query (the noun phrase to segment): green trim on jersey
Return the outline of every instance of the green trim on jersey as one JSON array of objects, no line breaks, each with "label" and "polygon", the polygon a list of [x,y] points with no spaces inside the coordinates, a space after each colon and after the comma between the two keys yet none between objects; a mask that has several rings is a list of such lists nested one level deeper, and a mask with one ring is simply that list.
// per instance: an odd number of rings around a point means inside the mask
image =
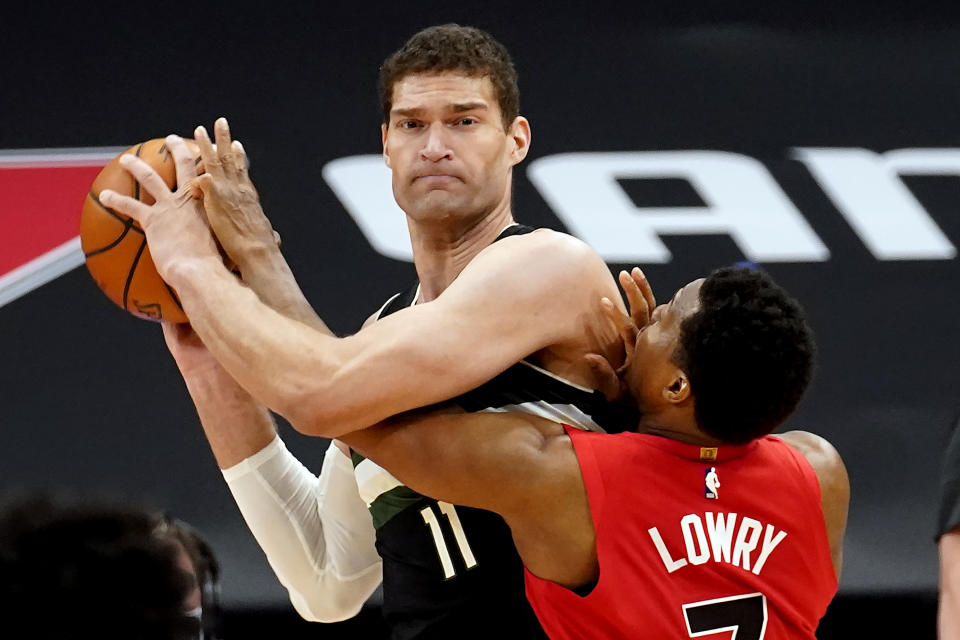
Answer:
[{"label": "green trim on jersey", "polygon": [[366,458],[354,450],[350,449],[351,460],[354,468],[356,468],[362,461],[366,459]]},{"label": "green trim on jersey", "polygon": [[[379,529],[393,517],[405,509],[421,501],[426,497],[403,485],[399,485],[377,496],[368,507],[375,529]],[[351,460],[355,469],[362,462],[367,459],[357,452],[351,449]]]},{"label": "green trim on jersey", "polygon": [[398,486],[378,496],[369,507],[375,529],[379,529],[396,515],[424,499],[424,496],[405,486]]}]

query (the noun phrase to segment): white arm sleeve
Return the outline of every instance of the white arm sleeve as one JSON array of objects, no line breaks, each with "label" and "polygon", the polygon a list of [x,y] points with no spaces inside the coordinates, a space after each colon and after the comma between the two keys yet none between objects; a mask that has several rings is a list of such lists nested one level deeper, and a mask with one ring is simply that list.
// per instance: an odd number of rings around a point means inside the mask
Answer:
[{"label": "white arm sleeve", "polygon": [[291,454],[278,436],[270,444],[252,456],[222,472],[246,522],[281,583],[288,589],[293,606],[302,617],[308,620],[325,622],[341,621],[356,615],[382,579],[381,561],[375,549],[375,532],[369,513],[359,494],[350,459],[332,443],[326,453],[320,477],[315,476]]}]

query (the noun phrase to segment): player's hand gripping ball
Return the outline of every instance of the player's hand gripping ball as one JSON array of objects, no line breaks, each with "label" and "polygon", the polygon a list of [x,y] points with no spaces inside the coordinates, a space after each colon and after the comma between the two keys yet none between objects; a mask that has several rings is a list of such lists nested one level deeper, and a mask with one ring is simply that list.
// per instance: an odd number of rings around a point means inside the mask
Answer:
[{"label": "player's hand gripping ball", "polygon": [[[116,304],[134,315],[148,320],[181,323],[188,321],[174,290],[161,279],[153,263],[143,230],[132,218],[104,206],[99,200],[100,191],[107,188],[123,195],[128,195],[150,205],[155,201],[128,172],[121,167],[118,156],[106,165],[93,182],[82,208],[80,238],[88,269],[99,288]],[[175,162],[162,139],[153,139],[132,147],[123,153],[135,154],[153,168],[172,190],[176,183]],[[187,139],[186,144],[199,161],[199,154],[195,143]]]}]

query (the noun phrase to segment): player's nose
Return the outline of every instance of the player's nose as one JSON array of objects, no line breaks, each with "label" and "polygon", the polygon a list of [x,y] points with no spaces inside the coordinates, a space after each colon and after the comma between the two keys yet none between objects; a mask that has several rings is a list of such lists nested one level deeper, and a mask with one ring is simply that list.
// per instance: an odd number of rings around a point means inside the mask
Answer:
[{"label": "player's nose", "polygon": [[452,159],[452,152],[449,146],[447,138],[447,133],[443,124],[439,122],[435,122],[428,127],[423,146],[420,153],[421,157],[425,160],[436,162],[443,159]]}]

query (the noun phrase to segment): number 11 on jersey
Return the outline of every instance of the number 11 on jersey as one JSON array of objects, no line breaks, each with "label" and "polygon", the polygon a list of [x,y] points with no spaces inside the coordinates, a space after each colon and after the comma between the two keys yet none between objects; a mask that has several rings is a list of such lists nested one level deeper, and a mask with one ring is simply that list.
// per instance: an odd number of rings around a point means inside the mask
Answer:
[{"label": "number 11 on jersey", "polygon": [[[444,572],[445,579],[453,578],[456,574],[453,564],[440,524],[438,517],[434,510],[432,505],[426,505],[420,512],[425,522],[430,528]],[[469,544],[454,505],[446,502],[438,501],[437,505],[443,515],[447,517],[456,542],[467,569],[474,567],[477,563]]]}]

